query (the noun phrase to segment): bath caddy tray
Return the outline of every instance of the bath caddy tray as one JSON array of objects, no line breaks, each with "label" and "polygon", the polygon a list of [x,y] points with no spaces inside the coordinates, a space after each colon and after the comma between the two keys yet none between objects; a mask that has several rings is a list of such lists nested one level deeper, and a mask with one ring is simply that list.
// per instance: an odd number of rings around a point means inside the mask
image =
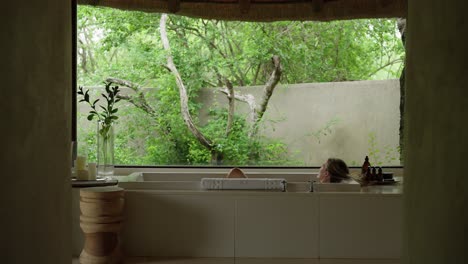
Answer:
[{"label": "bath caddy tray", "polygon": [[71,180],[71,184],[73,188],[95,187],[116,185],[118,184],[118,180],[107,177],[105,178],[99,178],[95,180],[77,180],[76,178],[72,178]]}]

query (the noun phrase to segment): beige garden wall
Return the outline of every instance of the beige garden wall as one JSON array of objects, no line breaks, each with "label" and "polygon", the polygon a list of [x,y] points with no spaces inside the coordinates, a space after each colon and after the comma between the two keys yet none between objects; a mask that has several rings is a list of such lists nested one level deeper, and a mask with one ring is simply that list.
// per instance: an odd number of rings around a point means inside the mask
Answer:
[{"label": "beige garden wall", "polygon": [[[265,117],[262,132],[265,136],[281,139],[288,145],[291,154],[306,165],[320,165],[329,157],[340,157],[351,165],[361,165],[363,159],[371,150],[380,152],[378,157],[372,155],[371,160],[372,164],[393,165],[399,165],[399,155],[397,150],[399,139],[399,100],[400,93],[398,80],[364,81],[281,85],[276,88],[272,96]],[[202,89],[199,99],[204,105],[217,105],[221,107],[227,107],[227,100],[225,95],[212,89]],[[261,97],[263,86],[235,88],[235,92],[254,95],[258,103]],[[241,102],[236,102],[236,109],[248,119],[248,108],[246,104]],[[203,107],[200,116],[202,123],[207,121],[209,107]],[[375,141],[375,146],[370,145],[370,141],[373,134]]]},{"label": "beige garden wall", "polygon": [[[279,85],[275,90],[271,98],[260,133],[268,138],[280,139],[287,144],[291,158],[300,162],[295,165],[319,166],[329,157],[338,157],[343,159],[350,165],[361,165],[365,156],[369,154],[373,165],[400,165],[397,148],[399,143],[399,98],[400,92],[398,79],[390,80],[365,81]],[[209,109],[215,107],[228,109],[226,95],[213,88],[203,88],[197,99],[203,106],[200,111],[199,118],[202,126],[209,120]],[[258,103],[262,95],[263,86],[254,87],[235,87],[235,93],[252,94]],[[237,101],[235,107],[237,113],[249,120],[249,110],[247,104]],[[78,126],[86,130],[95,129],[94,124],[84,119]],[[90,109],[84,104],[78,104],[79,113],[86,114]],[[122,93],[127,94],[133,93],[129,88],[122,88]],[[101,87],[84,87],[88,89],[104,89]],[[181,107],[177,101],[175,107]],[[375,155],[370,152],[379,151]],[[145,88],[150,91],[155,88]],[[374,138],[374,144],[369,143]]]}]

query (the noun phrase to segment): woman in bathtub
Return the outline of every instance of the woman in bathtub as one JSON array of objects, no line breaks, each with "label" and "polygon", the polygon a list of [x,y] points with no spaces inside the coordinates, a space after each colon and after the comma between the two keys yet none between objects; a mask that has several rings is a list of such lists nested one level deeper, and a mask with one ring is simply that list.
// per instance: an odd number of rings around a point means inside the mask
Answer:
[{"label": "woman in bathtub", "polygon": [[321,167],[319,171],[318,178],[320,183],[338,183],[351,180],[351,178],[349,175],[349,170],[346,164],[343,160],[335,158],[329,158]]}]

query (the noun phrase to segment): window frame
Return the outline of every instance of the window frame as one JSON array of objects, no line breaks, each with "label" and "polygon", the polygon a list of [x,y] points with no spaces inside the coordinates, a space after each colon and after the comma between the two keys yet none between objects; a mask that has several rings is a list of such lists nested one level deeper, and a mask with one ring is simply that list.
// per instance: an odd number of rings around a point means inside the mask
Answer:
[{"label": "window frame", "polygon": [[[77,0],[71,0],[71,5],[72,47],[72,90],[71,99],[72,103],[71,130],[71,134],[72,142],[77,142],[77,65],[77,9],[78,5]],[[192,171],[197,169],[214,170],[218,169],[220,170],[233,168],[234,166],[221,165],[215,166],[205,165],[207,166],[177,165],[145,165],[141,166],[137,165],[115,165],[116,171],[134,172],[138,172],[142,170],[155,169],[185,169],[188,171]],[[267,172],[275,170],[287,170],[291,171],[308,170],[316,170],[320,169],[320,166],[238,166],[238,168],[247,170],[251,169],[256,170],[263,170]],[[399,169],[404,170],[404,165],[398,166],[382,166],[383,169]],[[73,143],[72,156],[72,164],[77,154],[77,145]],[[348,166],[352,170],[361,168],[360,166]]]}]

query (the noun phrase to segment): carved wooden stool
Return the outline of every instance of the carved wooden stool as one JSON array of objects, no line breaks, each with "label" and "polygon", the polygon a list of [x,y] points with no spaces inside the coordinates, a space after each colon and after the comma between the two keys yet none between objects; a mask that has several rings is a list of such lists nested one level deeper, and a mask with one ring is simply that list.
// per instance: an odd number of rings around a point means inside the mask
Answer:
[{"label": "carved wooden stool", "polygon": [[113,264],[122,262],[121,243],[119,234],[122,226],[122,217],[124,202],[124,189],[114,186],[102,187],[85,188],[80,190],[80,226],[85,236],[85,242],[84,247],[80,255],[80,264]]}]

